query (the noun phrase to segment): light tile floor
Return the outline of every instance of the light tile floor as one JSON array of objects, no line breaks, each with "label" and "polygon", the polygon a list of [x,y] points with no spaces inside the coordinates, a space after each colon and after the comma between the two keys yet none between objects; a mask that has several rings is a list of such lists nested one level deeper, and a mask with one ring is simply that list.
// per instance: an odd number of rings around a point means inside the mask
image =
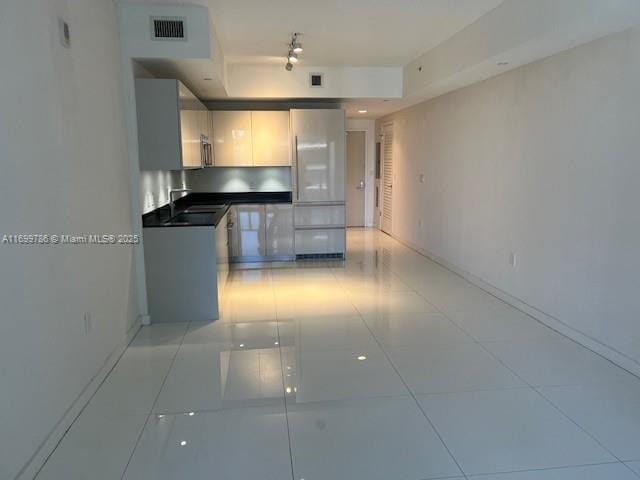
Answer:
[{"label": "light tile floor", "polygon": [[162,325],[142,329],[84,411],[69,430],[38,476],[39,480],[187,479],[256,480],[422,480],[448,478],[490,480],[622,480],[640,478],[640,380],[379,232],[359,229],[348,231],[348,261],[270,265],[266,268],[235,271],[226,289],[221,318],[218,322]]}]

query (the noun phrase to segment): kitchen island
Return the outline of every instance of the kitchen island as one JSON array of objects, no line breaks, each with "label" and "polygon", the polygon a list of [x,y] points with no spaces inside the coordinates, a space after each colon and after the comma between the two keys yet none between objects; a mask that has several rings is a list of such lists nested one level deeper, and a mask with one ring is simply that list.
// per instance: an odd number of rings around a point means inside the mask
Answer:
[{"label": "kitchen island", "polygon": [[219,318],[220,302],[225,290],[229,269],[230,256],[234,253],[233,241],[230,237],[236,228],[235,219],[229,219],[238,205],[266,205],[291,204],[291,192],[268,192],[222,193],[193,192],[177,200],[172,207],[166,205],[145,214],[142,219],[148,307],[152,323],[203,321],[211,321]]}]

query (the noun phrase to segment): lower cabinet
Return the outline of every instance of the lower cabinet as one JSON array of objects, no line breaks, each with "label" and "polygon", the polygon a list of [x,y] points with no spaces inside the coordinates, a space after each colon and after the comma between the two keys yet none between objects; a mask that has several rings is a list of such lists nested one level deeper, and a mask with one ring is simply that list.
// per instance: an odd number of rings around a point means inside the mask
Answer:
[{"label": "lower cabinet", "polygon": [[229,235],[229,231],[228,227],[229,223],[229,212],[221,220],[215,230],[216,263],[217,263],[218,297],[218,302],[220,303],[225,291],[229,275],[229,256],[230,252]]},{"label": "lower cabinet", "polygon": [[266,217],[266,255],[272,257],[293,256],[294,252],[294,241],[293,210],[292,205],[288,204],[270,204],[265,205]]},{"label": "lower cabinet", "polygon": [[191,226],[187,227],[163,227],[143,229],[145,266],[148,306],[152,323],[178,322],[200,322],[218,319],[218,278],[216,248],[216,241],[224,242],[224,236],[219,237],[217,228],[210,226]]},{"label": "lower cabinet", "polygon": [[294,217],[295,231],[294,241],[296,258],[324,256],[332,258],[345,258],[346,252],[345,205],[324,204],[316,203],[314,204],[299,204],[295,205]]},{"label": "lower cabinet", "polygon": [[344,228],[312,228],[310,229],[296,229],[295,234],[295,250],[296,255],[329,255],[338,257],[343,256],[346,250],[346,237]]},{"label": "lower cabinet", "polygon": [[293,224],[293,210],[290,204],[243,204],[233,206],[230,211],[228,223],[230,236],[230,262],[243,262],[266,261],[293,256],[293,243],[294,239]]},{"label": "lower cabinet", "polygon": [[234,210],[234,225],[232,229],[231,255],[232,259],[241,259],[241,261],[249,261],[253,259],[258,259],[265,256],[266,252],[265,245],[265,216],[264,205],[250,204],[245,205],[237,205],[231,208]]}]

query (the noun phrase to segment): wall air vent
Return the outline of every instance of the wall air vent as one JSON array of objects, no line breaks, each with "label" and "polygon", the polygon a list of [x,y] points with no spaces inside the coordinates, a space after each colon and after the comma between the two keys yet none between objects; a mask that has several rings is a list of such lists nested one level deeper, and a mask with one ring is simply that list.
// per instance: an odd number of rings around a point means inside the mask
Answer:
[{"label": "wall air vent", "polygon": [[186,17],[151,17],[151,35],[153,40],[173,40],[184,41],[187,39],[186,30]]},{"label": "wall air vent", "polygon": [[311,73],[310,76],[310,87],[316,88],[320,88],[323,87],[324,82],[324,78],[322,73]]}]

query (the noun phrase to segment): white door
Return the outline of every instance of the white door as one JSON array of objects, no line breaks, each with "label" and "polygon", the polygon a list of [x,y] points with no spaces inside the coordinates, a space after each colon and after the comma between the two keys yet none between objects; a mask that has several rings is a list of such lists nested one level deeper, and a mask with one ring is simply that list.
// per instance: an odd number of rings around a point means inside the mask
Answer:
[{"label": "white door", "polygon": [[346,159],[347,167],[346,198],[346,223],[347,227],[364,227],[365,206],[365,132],[361,131],[352,131],[347,133],[347,155]]},{"label": "white door", "polygon": [[294,197],[294,202],[345,202],[345,124],[344,111],[336,109],[292,109],[291,114],[291,121],[293,137],[293,171],[295,192]]},{"label": "white door", "polygon": [[392,210],[394,170],[393,169],[393,124],[387,124],[383,126],[382,165],[382,188],[381,223],[380,221],[382,231],[392,234]]}]

